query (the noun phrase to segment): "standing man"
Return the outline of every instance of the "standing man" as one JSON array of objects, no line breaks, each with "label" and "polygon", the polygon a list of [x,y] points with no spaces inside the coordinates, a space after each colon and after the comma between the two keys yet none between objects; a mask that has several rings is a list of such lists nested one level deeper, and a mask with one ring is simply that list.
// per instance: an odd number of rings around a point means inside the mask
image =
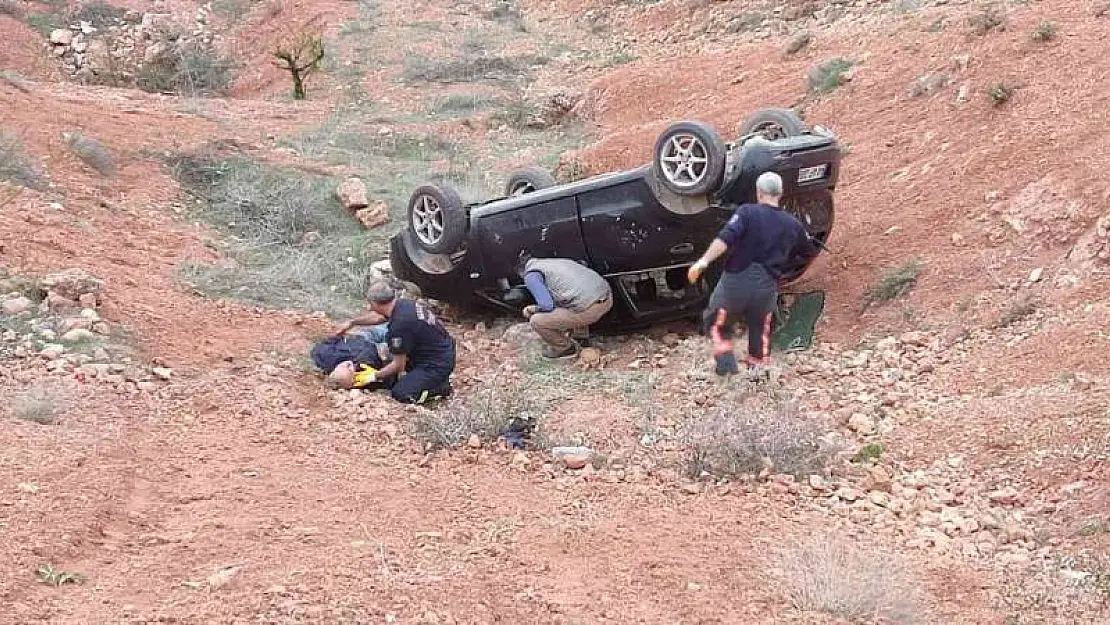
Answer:
[{"label": "standing man", "polygon": [[[376,371],[370,370],[356,372],[353,367],[344,367],[339,373],[344,379],[338,383],[348,388],[354,387],[356,373],[361,376],[360,385],[397,380],[390,383],[390,393],[395,400],[405,403],[423,403],[429,399],[449,396],[452,390],[449,380],[456,363],[455,342],[441,322],[424,304],[410,299],[398,298],[393,288],[386,282],[380,281],[371,285],[368,292],[370,310],[388,321],[386,341],[391,360]],[[349,385],[346,377],[352,378]]]},{"label": "standing man", "polygon": [[731,340],[731,326],[740,317],[745,317],[748,331],[748,354],[745,360],[749,379],[755,379],[766,374],[770,359],[772,321],[778,294],[778,282],[786,271],[798,261],[811,259],[819,253],[801,222],[778,207],[783,191],[782,179],[776,172],[764,172],[756,181],[757,203],[740,205],[702,256],[688,270],[689,283],[696,282],[709,264],[728,251],[724,271],[710,297],[708,306],[703,315],[703,327],[708,328],[714,346],[715,372],[719,375],[738,373],[738,367]]},{"label": "standing man", "polygon": [[523,252],[517,264],[517,271],[524,280],[536,303],[525,307],[522,313],[546,344],[542,352],[543,357],[555,359],[577,356],[581,346],[568,334],[572,331],[585,330],[604,316],[612,307],[613,303],[610,285],[602,276],[585,266],[569,259],[553,258],[532,258],[527,252]]}]

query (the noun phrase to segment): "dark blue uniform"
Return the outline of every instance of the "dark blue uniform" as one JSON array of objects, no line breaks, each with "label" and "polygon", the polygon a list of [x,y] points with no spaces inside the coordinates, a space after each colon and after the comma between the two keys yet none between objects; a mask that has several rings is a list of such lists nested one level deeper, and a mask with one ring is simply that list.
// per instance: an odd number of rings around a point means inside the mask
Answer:
[{"label": "dark blue uniform", "polygon": [[398,401],[409,403],[420,403],[432,396],[445,396],[451,393],[449,378],[454,369],[456,361],[455,341],[432,311],[423,304],[409,299],[397,299],[389,319],[387,342],[391,353],[408,357],[406,372],[391,388],[391,395]]},{"label": "dark blue uniform", "polygon": [[781,209],[761,204],[744,204],[739,207],[717,236],[729,249],[723,273],[712,294],[703,318],[714,342],[716,356],[732,355],[731,326],[738,317],[745,318],[749,335],[748,364],[769,358],[772,320],[777,298],[777,281],[793,267],[817,255],[818,251],[801,222]]}]

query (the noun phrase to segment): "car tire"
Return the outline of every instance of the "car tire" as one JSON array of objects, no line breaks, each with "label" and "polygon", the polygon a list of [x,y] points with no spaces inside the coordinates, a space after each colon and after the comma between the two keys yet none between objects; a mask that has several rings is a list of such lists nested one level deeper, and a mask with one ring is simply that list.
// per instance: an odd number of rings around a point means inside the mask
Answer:
[{"label": "car tire", "polygon": [[794,110],[783,108],[767,108],[758,110],[746,118],[739,130],[741,137],[751,134],[758,134],[768,140],[774,140],[804,134],[806,129],[805,123]]},{"label": "car tire", "polygon": [[427,184],[419,187],[414,191],[408,204],[407,215],[407,224],[417,244],[427,252],[435,254],[445,254],[456,250],[464,239],[467,227],[467,216],[464,204],[456,191],[450,187],[431,184]]},{"label": "car tire", "polygon": [[505,196],[510,197],[524,194],[555,186],[558,184],[553,175],[546,170],[538,167],[530,167],[512,172],[505,185]]},{"label": "car tire", "polygon": [[715,130],[706,124],[695,121],[681,121],[672,124],[657,137],[653,152],[652,175],[666,190],[681,196],[703,196],[717,190],[722,181],[727,157],[725,145]]}]

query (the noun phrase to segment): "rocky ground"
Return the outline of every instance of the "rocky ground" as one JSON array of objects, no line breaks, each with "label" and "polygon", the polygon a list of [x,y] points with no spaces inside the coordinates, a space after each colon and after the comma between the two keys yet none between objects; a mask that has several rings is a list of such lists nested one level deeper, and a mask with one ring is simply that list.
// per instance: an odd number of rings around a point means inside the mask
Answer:
[{"label": "rocky ground", "polygon": [[[1110,617],[1110,427],[1104,345],[1107,188],[1099,173],[1106,115],[1100,42],[1108,12],[1096,3],[741,2],[594,3],[561,0],[517,5],[523,31],[508,8],[460,4],[351,6],[319,2],[255,7],[231,21],[225,7],[119,5],[118,22],[35,31],[4,9],[0,33],[21,44],[0,51],[6,74],[0,85],[4,130],[16,132],[51,183],[0,186],[0,392],[5,420],[0,428],[0,619],[5,622],[796,623],[1106,623]],[[460,86],[398,82],[406,53],[440,54],[488,26],[498,16],[503,58],[567,48],[532,74],[526,96],[587,122],[599,140],[557,157],[597,171],[640,163],[664,120],[697,112],[725,132],[756,106],[802,102],[808,119],[832,126],[849,145],[832,248],[798,289],[823,288],[830,300],[813,349],[786,355],[769,383],[724,382],[712,376],[704,339],[682,324],[630,336],[604,337],[578,361],[553,365],[537,359],[534,340],[516,320],[471,318],[445,310],[461,346],[456,399],[433,410],[399,407],[382,395],[329,391],[305,362],[306,347],[329,326],[322,313],[261,307],[203,295],[179,277],[182,263],[222,257],[227,236],[193,221],[178,182],[152,154],[223,142],[253,157],[350,178],[357,163],[282,142],[337,115],[356,86],[374,95],[366,126],[374,137],[432,128],[486,150],[479,160],[499,169],[536,161],[565,136],[519,134],[489,111],[450,120],[420,112]],[[273,67],[245,74],[226,98],[187,98],[61,81],[83,68],[103,31],[113,32],[137,67],[146,61],[144,25],[167,11],[181,16],[187,32],[224,48],[258,50],[281,30],[280,17],[321,22],[341,60],[310,87],[310,101],[291,104]],[[399,209],[365,167],[339,195],[370,233]],[[922,261],[905,294],[864,305],[877,279],[912,256]],[[856,61],[831,94],[806,94],[809,71],[836,56]],[[104,176],[60,134],[78,128],[111,149],[115,168]],[[497,435],[508,414],[537,417],[538,429],[525,449],[514,448]],[[1018,85],[1010,103],[991,103],[991,86],[1003,78]],[[1047,41],[1031,37],[1048,20],[1060,31]],[[356,52],[382,61],[362,66]]]}]

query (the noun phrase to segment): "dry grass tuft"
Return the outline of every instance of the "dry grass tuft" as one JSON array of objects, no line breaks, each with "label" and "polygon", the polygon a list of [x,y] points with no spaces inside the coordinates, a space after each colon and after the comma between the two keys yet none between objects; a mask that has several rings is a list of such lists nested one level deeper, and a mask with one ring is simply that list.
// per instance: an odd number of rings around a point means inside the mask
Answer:
[{"label": "dry grass tuft", "polygon": [[910,625],[919,621],[920,591],[910,582],[895,556],[851,544],[840,538],[831,535],[814,538],[798,546],[789,548],[779,555],[788,599],[792,605],[799,610],[823,612],[853,622],[879,622]]},{"label": "dry grass tuft", "polygon": [[777,404],[770,408],[754,409],[731,405],[712,409],[698,419],[691,422],[685,434],[688,450],[687,465],[688,473],[694,478],[706,473],[719,477],[734,477],[744,475],[757,475],[765,469],[771,472],[791,474],[800,477],[824,473],[826,467],[839,450],[828,438],[829,429],[813,416],[800,414],[791,404]]}]

